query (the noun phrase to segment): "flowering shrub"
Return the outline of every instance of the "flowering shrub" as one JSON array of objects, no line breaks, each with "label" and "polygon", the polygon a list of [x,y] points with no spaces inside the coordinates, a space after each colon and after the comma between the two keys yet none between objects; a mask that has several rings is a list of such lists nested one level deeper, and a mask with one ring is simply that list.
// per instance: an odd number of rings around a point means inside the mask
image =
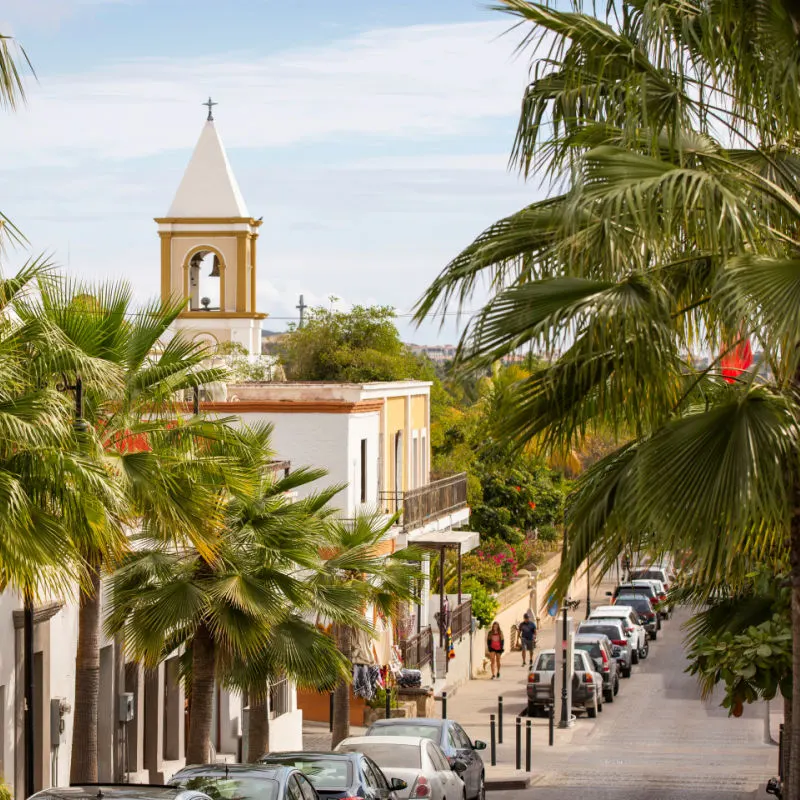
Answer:
[{"label": "flowering shrub", "polygon": [[494,620],[499,604],[495,597],[477,580],[473,578],[469,578],[463,582],[462,593],[471,595],[472,603],[472,614],[478,621],[480,628],[488,628]]},{"label": "flowering shrub", "polygon": [[482,550],[475,553],[470,553],[464,556],[462,562],[462,573],[468,579],[473,579],[491,591],[498,591],[504,584],[503,572],[500,564],[490,557],[488,559]]}]

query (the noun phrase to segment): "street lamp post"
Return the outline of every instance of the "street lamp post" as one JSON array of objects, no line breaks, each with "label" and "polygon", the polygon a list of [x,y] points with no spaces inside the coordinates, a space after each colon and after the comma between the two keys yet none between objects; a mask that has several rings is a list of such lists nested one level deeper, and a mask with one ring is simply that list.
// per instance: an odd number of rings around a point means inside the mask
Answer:
[{"label": "street lamp post", "polygon": [[587,588],[586,611],[586,619],[590,618],[591,612],[591,588],[590,569],[590,565],[587,560]]}]

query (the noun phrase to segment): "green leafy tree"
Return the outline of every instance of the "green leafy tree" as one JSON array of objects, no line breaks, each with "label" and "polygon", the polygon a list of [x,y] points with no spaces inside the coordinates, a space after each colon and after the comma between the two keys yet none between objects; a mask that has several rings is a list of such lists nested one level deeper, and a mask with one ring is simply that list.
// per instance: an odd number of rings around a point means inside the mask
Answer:
[{"label": "green leafy tree", "polygon": [[[246,446],[242,451],[246,469],[257,468],[260,478],[255,489],[230,495],[222,489],[219,493],[226,521],[211,549],[199,548],[191,536],[182,536],[178,542],[146,531],[137,539],[137,546],[111,578],[109,633],[122,632],[131,654],[151,668],[178,649],[184,647],[183,670],[190,703],[187,760],[191,763],[209,763],[213,696],[215,683],[246,689],[262,709],[269,680],[283,672],[318,686],[332,685],[345,671],[346,663],[327,636],[303,619],[303,613],[322,613],[341,623],[360,618],[360,596],[314,578],[322,566],[318,552],[325,542],[325,507],[339,487],[292,503],[284,493],[321,477],[321,472],[299,470],[278,480],[272,478],[269,467],[268,428],[242,432]],[[261,729],[249,755],[264,746],[269,734]]]},{"label": "green leafy tree", "polygon": [[[360,596],[362,610],[372,608],[389,620],[397,617],[402,606],[416,599],[416,587],[421,577],[419,566],[420,555],[410,548],[387,556],[386,536],[395,521],[380,514],[361,514],[351,520],[331,519],[328,531],[328,538],[324,546],[325,569],[320,578],[320,583],[326,583],[329,590],[335,589]],[[334,693],[332,747],[350,735],[350,680],[342,677],[337,684]],[[359,625],[334,620],[334,636],[338,647],[352,669],[353,637]],[[362,618],[360,626],[366,625]]]},{"label": "green leafy tree", "polygon": [[[491,299],[471,323],[461,342],[460,363],[478,370],[523,347],[560,351],[559,358],[516,383],[498,425],[498,435],[522,446],[535,440],[563,454],[579,446],[587,432],[611,430],[630,440],[581,475],[567,509],[569,544],[553,590],[561,593],[586,560],[605,568],[626,548],[647,547],[657,552],[691,549],[697,579],[709,588],[724,579],[735,586],[745,580],[740,555],[758,558],[776,547],[792,561],[793,609],[800,609],[800,537],[798,435],[800,372],[799,149],[800,98],[795,87],[800,55],[796,16],[788,4],[758,0],[745,11],[737,3],[690,4],[620,2],[562,10],[526,0],[502,0],[524,29],[523,49],[547,37],[547,58],[534,57],[512,157],[524,175],[550,175],[553,194],[492,225],[448,265],[418,304],[418,319],[469,301],[479,281],[491,286]],[[750,339],[762,350],[765,374],[725,372],[723,360]],[[788,800],[800,799],[800,723],[790,727]],[[792,614],[793,664],[792,718],[800,721],[800,613]],[[687,353],[711,353],[709,367],[699,370]]]},{"label": "green leafy tree", "polygon": [[394,322],[395,314],[393,308],[380,306],[368,307],[356,305],[348,312],[319,308],[311,309],[303,326],[293,328],[281,342],[281,359],[291,380],[359,382],[417,379],[431,380],[436,376],[431,364],[414,356],[402,342]]}]

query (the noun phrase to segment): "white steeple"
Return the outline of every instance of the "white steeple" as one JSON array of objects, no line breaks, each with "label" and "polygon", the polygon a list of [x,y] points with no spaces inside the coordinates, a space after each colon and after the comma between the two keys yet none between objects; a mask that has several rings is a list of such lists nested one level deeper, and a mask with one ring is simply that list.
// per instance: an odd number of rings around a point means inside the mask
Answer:
[{"label": "white steeple", "polygon": [[168,218],[250,218],[249,213],[228,160],[224,147],[209,112],[209,118],[206,122],[173,201],[167,214]]}]

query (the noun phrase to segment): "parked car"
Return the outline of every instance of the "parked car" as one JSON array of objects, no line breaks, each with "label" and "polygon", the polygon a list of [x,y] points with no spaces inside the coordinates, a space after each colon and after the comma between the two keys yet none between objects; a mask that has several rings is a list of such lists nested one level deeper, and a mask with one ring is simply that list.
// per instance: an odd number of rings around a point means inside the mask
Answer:
[{"label": "parked car", "polygon": [[651,565],[634,568],[629,571],[629,581],[644,579],[655,579],[661,581],[664,587],[665,591],[669,591],[670,580],[667,569],[661,566]]},{"label": "parked car", "polygon": [[459,759],[451,766],[441,747],[429,738],[372,735],[348,738],[339,743],[335,750],[361,753],[375,761],[390,781],[402,781],[407,787],[397,793],[397,798],[429,798],[433,800],[466,800],[466,787],[460,775],[466,771],[466,764]]},{"label": "parked car", "polygon": [[635,609],[640,620],[651,640],[656,640],[658,631],[660,627],[657,611],[654,610],[651,599],[644,595],[640,594],[620,594],[617,599],[615,605],[625,605],[630,606]]},{"label": "parked car", "polygon": [[633,664],[637,663],[639,659],[647,658],[649,651],[647,633],[639,621],[637,613],[632,607],[618,604],[609,606],[601,606],[592,612],[589,619],[618,619],[623,621],[623,631],[634,649],[633,658]]},{"label": "parked car", "polygon": [[577,634],[605,635],[611,640],[613,648],[612,652],[616,658],[623,678],[630,678],[632,670],[633,658],[633,648],[631,642],[625,635],[622,621],[615,619],[611,620],[589,620],[579,623]]},{"label": "parked car", "polygon": [[459,723],[453,720],[445,720],[426,718],[398,718],[378,720],[366,731],[366,735],[395,736],[419,736],[436,742],[444,752],[451,766],[460,760],[467,764],[467,769],[462,775],[469,800],[485,800],[485,769],[483,761],[478,751],[486,750],[486,743],[480,740],[472,741]]},{"label": "parked car", "polygon": [[213,800],[208,795],[196,790],[186,790],[180,787],[136,784],[92,784],[66,787],[54,787],[45,789],[30,796],[28,800],[96,800],[100,796],[105,800]]},{"label": "parked car", "polygon": [[[588,654],[582,650],[576,649],[573,654],[572,705],[574,711],[585,711],[590,718],[594,718],[603,707],[603,679]],[[542,714],[553,704],[554,698],[555,674],[557,663],[555,650],[545,650],[540,652],[535,663],[528,676],[527,691],[527,715],[533,718]]]},{"label": "parked car", "polygon": [[574,639],[574,647],[586,652],[594,663],[597,670],[602,675],[604,700],[611,704],[619,690],[619,676],[620,670],[618,661],[613,652],[614,645],[606,634],[578,633]]},{"label": "parked car", "polygon": [[618,596],[622,594],[628,595],[633,594],[646,595],[651,602],[652,609],[659,615],[659,608],[661,601],[657,589],[650,581],[644,580],[634,582],[630,582],[618,585],[615,589],[613,593],[607,592],[606,595],[612,597],[612,604],[616,604]]},{"label": "parked car", "polygon": [[656,606],[660,618],[669,619],[670,610],[668,603],[668,594],[662,581],[650,578],[651,579],[635,579],[629,582],[635,587],[648,586],[653,588],[657,597]]},{"label": "parked car", "polygon": [[387,796],[393,800],[399,800],[398,792],[405,792],[405,786],[401,787],[399,783],[393,785],[378,766],[368,757],[359,753],[302,752],[272,753],[259,758],[259,764],[274,768],[291,768],[303,773],[311,782],[322,800],[337,800],[341,798],[363,798],[363,800],[386,800]]},{"label": "parked car", "polygon": [[319,800],[317,792],[304,774],[297,769],[283,766],[266,766],[258,764],[214,764],[188,766],[174,774],[168,783],[171,786],[203,793],[215,800]]}]

